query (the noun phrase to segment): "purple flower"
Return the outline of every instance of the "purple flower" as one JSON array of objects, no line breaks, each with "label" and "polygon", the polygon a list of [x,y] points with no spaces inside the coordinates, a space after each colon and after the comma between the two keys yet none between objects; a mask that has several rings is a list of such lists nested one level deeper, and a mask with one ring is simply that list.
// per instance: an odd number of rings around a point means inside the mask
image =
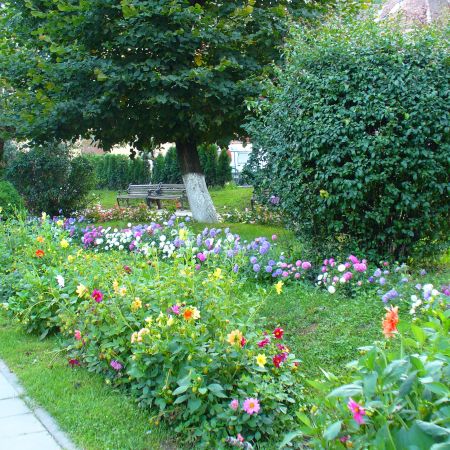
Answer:
[{"label": "purple flower", "polygon": [[381,286],[385,285],[386,281],[384,277],[381,277],[379,280],[379,282]]},{"label": "purple flower", "polygon": [[199,261],[200,260],[202,262],[204,262],[206,259],[206,255],[203,253],[199,253],[196,255]]},{"label": "purple flower", "polygon": [[377,278],[381,276],[381,273],[382,275],[381,269],[377,268],[374,273],[374,277],[378,277]]},{"label": "purple flower", "polygon": [[251,264],[256,264],[257,262],[257,258],[254,256],[253,255],[250,259]]},{"label": "purple flower", "polygon": [[306,261],[304,261],[301,266],[303,270],[307,270],[311,268],[312,266],[310,262]]},{"label": "purple flower", "polygon": [[266,266],[265,270],[267,273],[271,273],[273,269],[272,266],[268,265],[269,266]]},{"label": "purple flower", "polygon": [[374,276],[373,278],[372,276],[368,278],[368,282],[371,283],[375,282],[374,281]]},{"label": "purple flower", "polygon": [[254,264],[253,267],[253,271],[255,272],[259,272],[260,270],[260,265],[258,264]]},{"label": "purple flower", "polygon": [[119,371],[123,368],[122,364],[118,361],[116,360],[112,360],[110,364],[113,369],[117,371]]},{"label": "purple flower", "polygon": [[425,269],[421,269],[423,270],[419,270],[421,271],[419,272],[421,276],[425,276],[427,273]]},{"label": "purple flower", "polygon": [[233,267],[233,269],[232,269],[234,273],[238,273],[239,267],[236,263]]}]

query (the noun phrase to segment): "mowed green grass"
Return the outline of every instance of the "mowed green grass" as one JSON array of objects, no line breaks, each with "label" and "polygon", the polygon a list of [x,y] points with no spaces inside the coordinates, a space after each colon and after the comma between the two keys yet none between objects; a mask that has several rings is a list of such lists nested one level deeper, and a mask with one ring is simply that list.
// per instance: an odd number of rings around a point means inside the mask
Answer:
[{"label": "mowed green grass", "polygon": [[181,447],[172,443],[168,432],[163,428],[150,427],[149,422],[150,413],[139,408],[135,402],[127,393],[106,385],[104,379],[99,375],[91,373],[82,368],[71,369],[65,356],[58,349],[58,342],[55,337],[41,341],[35,336],[25,334],[23,330],[14,325],[0,313],[0,356],[17,376],[31,398],[51,414],[79,448],[91,450],[129,449],[131,450],[176,449]]},{"label": "mowed green grass", "polygon": [[[231,185],[224,188],[213,188],[209,190],[215,207],[220,210],[224,207],[241,209],[250,208],[250,202],[253,190],[253,188],[242,188]],[[105,208],[110,208],[118,204],[116,199],[118,191],[106,190],[95,190],[91,192],[99,199],[101,205]],[[174,202],[169,202],[168,204],[173,206]]]}]

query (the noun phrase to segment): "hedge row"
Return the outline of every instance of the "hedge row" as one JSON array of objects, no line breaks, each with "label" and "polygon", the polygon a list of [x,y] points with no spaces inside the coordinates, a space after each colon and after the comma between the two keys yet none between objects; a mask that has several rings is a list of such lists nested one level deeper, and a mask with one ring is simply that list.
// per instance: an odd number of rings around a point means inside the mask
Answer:
[{"label": "hedge row", "polygon": [[[222,186],[227,182],[232,180],[230,161],[230,157],[225,149],[220,151],[214,143],[210,145],[203,145],[198,147],[200,163],[205,175],[207,186]],[[160,182],[165,183],[182,183],[181,171],[179,166],[175,147],[171,147],[165,156],[160,155],[155,158],[152,176],[152,182],[156,183]]]}]

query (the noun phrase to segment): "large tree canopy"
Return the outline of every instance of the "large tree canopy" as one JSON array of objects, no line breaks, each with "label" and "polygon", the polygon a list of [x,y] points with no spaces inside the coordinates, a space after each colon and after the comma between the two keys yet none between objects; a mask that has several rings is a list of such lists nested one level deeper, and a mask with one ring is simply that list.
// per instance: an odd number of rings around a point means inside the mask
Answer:
[{"label": "large tree canopy", "polygon": [[239,130],[246,111],[245,100],[258,95],[261,79],[279,57],[279,48],[288,29],[288,16],[311,17],[318,9],[318,3],[305,0],[272,1],[268,0],[214,1],[196,0],[20,0],[3,3],[1,27],[4,33],[1,45],[0,68],[11,96],[7,98],[8,110],[13,112],[17,128],[36,140],[67,140],[92,135],[106,148],[121,142],[133,143],[138,149],[145,147],[152,137],[156,143],[176,142],[183,173],[200,173],[196,145],[228,139]]}]

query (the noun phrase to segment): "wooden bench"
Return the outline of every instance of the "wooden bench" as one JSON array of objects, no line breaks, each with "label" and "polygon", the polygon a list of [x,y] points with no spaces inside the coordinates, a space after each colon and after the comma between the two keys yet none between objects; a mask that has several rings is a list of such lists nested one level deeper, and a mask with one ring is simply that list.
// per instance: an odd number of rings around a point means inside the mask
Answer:
[{"label": "wooden bench", "polygon": [[160,184],[155,187],[152,187],[148,192],[148,202],[155,201],[160,210],[162,206],[161,200],[176,200],[180,202],[183,209],[184,209],[183,202],[187,200],[186,189],[183,184]]},{"label": "wooden bench", "polygon": [[272,205],[270,206],[274,206],[278,205],[279,201],[279,197],[277,195],[271,194],[271,193],[269,189],[265,189],[260,192],[260,193],[256,194],[254,191],[251,198],[251,208],[253,211],[255,203],[259,201],[262,197],[265,201],[265,203]]},{"label": "wooden bench", "polygon": [[117,198],[117,203],[120,208],[120,201],[126,201],[127,205],[129,205],[129,200],[142,199],[147,201],[149,190],[157,188],[159,185],[155,184],[137,185],[130,184],[125,192],[119,191]]}]

